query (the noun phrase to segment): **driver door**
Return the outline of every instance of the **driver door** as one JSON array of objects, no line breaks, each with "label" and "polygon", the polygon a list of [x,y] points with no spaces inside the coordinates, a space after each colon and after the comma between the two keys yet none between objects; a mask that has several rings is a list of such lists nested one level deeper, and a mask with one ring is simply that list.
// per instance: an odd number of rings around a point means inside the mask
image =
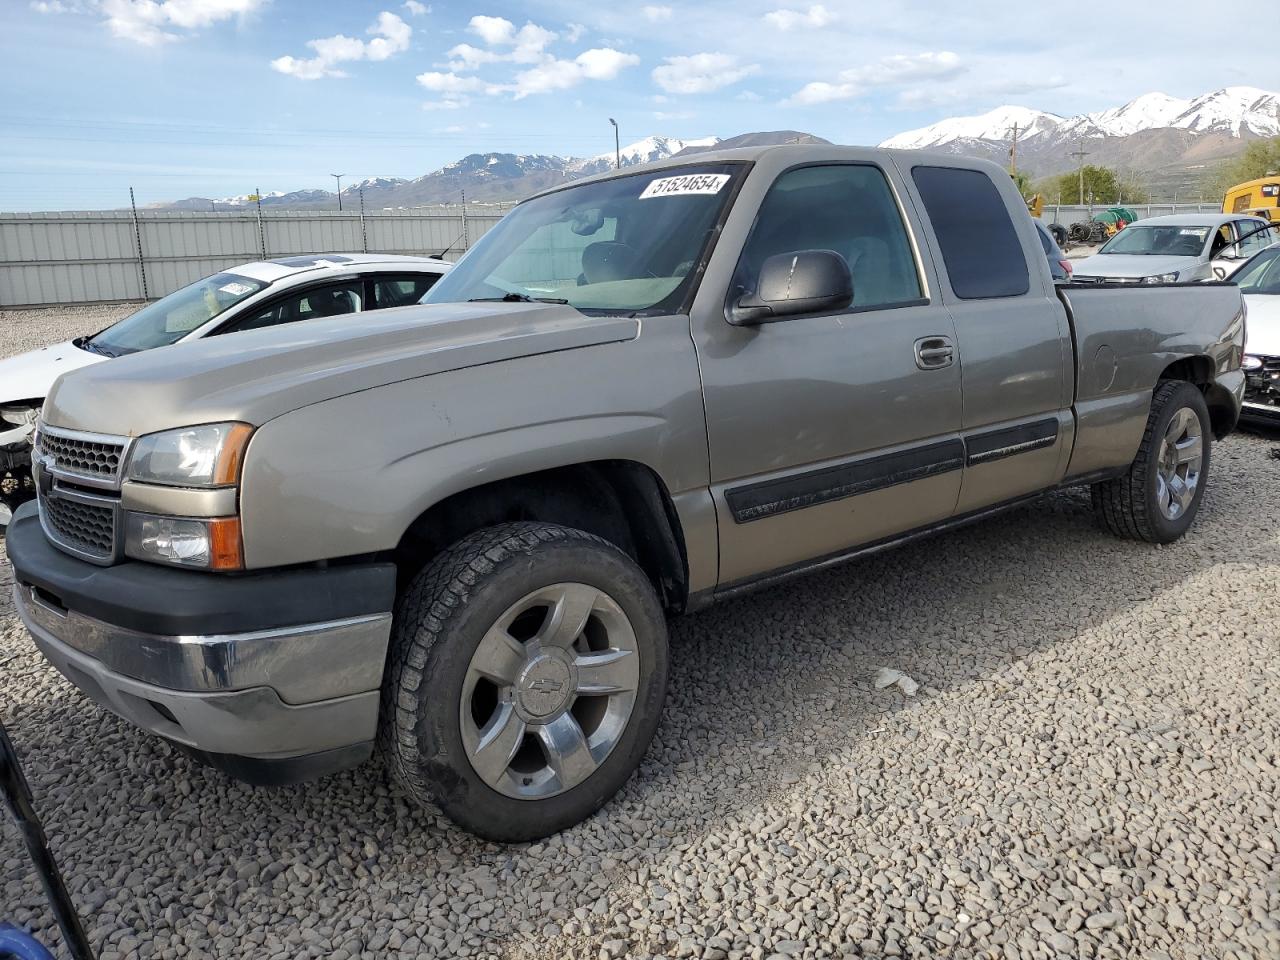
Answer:
[{"label": "driver door", "polygon": [[[804,314],[753,326],[733,326],[727,321],[725,301],[698,300],[691,321],[703,381],[713,495],[718,517],[721,586],[740,584],[787,567],[804,565],[951,516],[959,495],[962,465],[960,367],[952,318],[941,302],[932,299],[891,171],[869,162],[817,164],[780,170],[772,180],[760,162],[737,207],[759,211],[753,225],[729,224],[720,250],[743,250],[731,274],[730,301],[753,291],[760,267],[769,256],[803,250],[834,250],[850,262],[855,299],[848,309]],[[732,233],[749,229],[744,246]]]}]

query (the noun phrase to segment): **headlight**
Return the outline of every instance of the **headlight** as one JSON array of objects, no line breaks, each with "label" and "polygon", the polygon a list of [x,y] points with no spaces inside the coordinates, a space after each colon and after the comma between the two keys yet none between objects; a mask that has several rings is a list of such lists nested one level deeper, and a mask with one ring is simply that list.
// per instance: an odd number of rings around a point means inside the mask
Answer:
[{"label": "headlight", "polygon": [[1146,284],[1154,284],[1173,283],[1177,281],[1179,276],[1179,272],[1171,272],[1164,274],[1144,277],[1142,282]]},{"label": "headlight", "polygon": [[193,519],[169,517],[129,512],[126,521],[125,554],[136,559],[213,570],[239,569],[243,567],[239,518]]},{"label": "headlight", "polygon": [[40,412],[40,406],[10,405],[8,406],[0,406],[0,429],[30,427],[33,435]]},{"label": "headlight", "polygon": [[208,487],[233,485],[238,482],[244,451],[253,429],[249,424],[231,422],[196,426],[147,435],[135,441],[130,457],[127,472],[128,479],[148,483],[177,486]]},{"label": "headlight", "polygon": [[1250,371],[1262,369],[1263,362],[1260,357],[1245,354],[1242,359],[1241,366],[1244,370]]}]

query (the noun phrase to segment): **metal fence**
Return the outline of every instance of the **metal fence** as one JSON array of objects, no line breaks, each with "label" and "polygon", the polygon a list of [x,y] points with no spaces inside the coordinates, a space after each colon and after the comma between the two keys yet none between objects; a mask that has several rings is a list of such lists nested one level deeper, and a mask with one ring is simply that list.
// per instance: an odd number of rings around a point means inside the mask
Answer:
[{"label": "metal fence", "polygon": [[363,252],[438,255],[454,260],[501,217],[500,209],[447,207],[375,212],[257,212],[255,208],[233,212],[112,211],[42,213],[0,213],[0,307],[156,299],[212,273],[251,260],[324,252]]},{"label": "metal fence", "polygon": [[1131,203],[1109,204],[1097,203],[1090,205],[1045,204],[1041,219],[1048,223],[1056,222],[1068,227],[1071,223],[1089,220],[1093,215],[1115,206],[1122,206],[1132,210],[1142,219],[1179,213],[1216,213],[1221,211],[1221,203],[1205,201],[1197,203]]}]

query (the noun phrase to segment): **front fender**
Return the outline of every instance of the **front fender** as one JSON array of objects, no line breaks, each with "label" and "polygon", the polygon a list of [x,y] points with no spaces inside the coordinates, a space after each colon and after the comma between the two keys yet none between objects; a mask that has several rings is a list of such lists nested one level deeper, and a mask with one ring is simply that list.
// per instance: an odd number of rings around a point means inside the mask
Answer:
[{"label": "front fender", "polygon": [[447,497],[482,484],[560,466],[602,460],[630,460],[652,468],[673,496],[708,484],[707,449],[696,362],[686,328],[684,337],[653,337],[519,359],[397,383],[311,405],[268,422],[256,431],[246,455],[241,501],[246,566],[253,569],[392,550],[417,516]]}]

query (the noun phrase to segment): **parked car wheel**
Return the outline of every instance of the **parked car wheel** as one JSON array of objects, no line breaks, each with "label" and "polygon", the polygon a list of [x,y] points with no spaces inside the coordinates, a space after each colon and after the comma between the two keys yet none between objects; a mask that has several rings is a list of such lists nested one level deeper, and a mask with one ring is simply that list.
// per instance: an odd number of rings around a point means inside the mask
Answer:
[{"label": "parked car wheel", "polygon": [[1114,535],[1156,543],[1168,543],[1182,536],[1194,520],[1200,506],[1209,474],[1211,438],[1209,414],[1204,396],[1195,385],[1182,381],[1163,381],[1156,387],[1146,428],[1136,459],[1124,476],[1092,485],[1094,512]]},{"label": "parked car wheel", "polygon": [[655,591],[643,571],[616,546],[584,531],[552,524],[523,522],[490,527],[468,536],[436,558],[412,582],[399,601],[384,692],[381,738],[393,774],[417,801],[435,801],[454,822],[492,841],[517,842],[542,838],[584,820],[610,799],[638,766],[656,729],[664,702],[668,668],[666,621]]}]

